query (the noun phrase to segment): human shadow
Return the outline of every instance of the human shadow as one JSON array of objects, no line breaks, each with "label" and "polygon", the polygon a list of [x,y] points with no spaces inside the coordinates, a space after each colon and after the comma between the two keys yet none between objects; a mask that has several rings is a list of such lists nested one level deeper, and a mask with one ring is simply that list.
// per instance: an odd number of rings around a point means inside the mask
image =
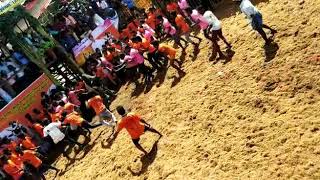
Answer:
[{"label": "human shadow", "polygon": [[223,52],[224,56],[225,57],[221,57],[217,58],[217,54],[219,54],[214,50],[213,49],[211,56],[209,57],[209,61],[212,62],[214,63],[212,64],[215,64],[219,62],[220,61],[224,64],[226,64],[231,61],[234,55],[235,55],[235,51],[232,51],[234,50],[228,48],[227,50]]},{"label": "human shadow", "polygon": [[[70,155],[65,156],[68,160],[67,164],[65,166],[64,170],[59,173],[59,176],[61,176],[65,174],[66,172],[70,170],[72,166],[76,161],[81,160],[86,157],[86,156],[94,147],[97,143],[97,141],[100,137],[103,131],[101,131],[97,137],[93,140],[92,144],[88,144],[91,140],[87,140],[90,138],[86,138],[86,139],[83,144],[87,144],[86,145],[82,146],[75,150],[75,156],[73,157],[68,156]],[[83,152],[81,156],[79,157],[76,156],[81,152]],[[75,145],[71,146],[74,147],[74,146]]]},{"label": "human shadow", "polygon": [[186,72],[185,72],[179,67],[174,64],[170,66],[174,67],[173,68],[177,70],[178,76],[174,76],[173,79],[173,81],[171,85],[171,88],[177,85],[186,74]]},{"label": "human shadow", "polygon": [[111,134],[110,132],[110,134],[105,140],[101,141],[101,147],[104,149],[110,149],[114,142],[115,142],[115,138],[112,138],[113,132],[116,130],[114,129],[113,129]]},{"label": "human shadow", "polygon": [[137,79],[134,81],[135,87],[134,91],[132,91],[131,96],[132,97],[137,97],[144,92],[146,85],[146,83],[144,81],[140,82],[139,79]]},{"label": "human shadow", "polygon": [[154,144],[151,150],[148,154],[141,157],[140,162],[141,160],[142,165],[141,169],[139,171],[135,172],[129,167],[128,168],[128,169],[134,177],[135,176],[139,176],[143,174],[147,171],[149,167],[154,161],[157,155],[158,149],[158,144],[159,140],[157,140]]},{"label": "human shadow", "polygon": [[168,70],[168,67],[167,62],[166,64],[163,69],[164,70],[162,70],[158,72],[157,73],[156,78],[155,76],[155,80],[159,81],[158,82],[156,86],[159,87],[164,83]]},{"label": "human shadow", "polygon": [[269,62],[274,59],[276,55],[278,50],[279,50],[279,45],[275,42],[274,41],[269,44],[265,44],[264,46],[265,54],[265,58],[266,56],[265,62]]}]

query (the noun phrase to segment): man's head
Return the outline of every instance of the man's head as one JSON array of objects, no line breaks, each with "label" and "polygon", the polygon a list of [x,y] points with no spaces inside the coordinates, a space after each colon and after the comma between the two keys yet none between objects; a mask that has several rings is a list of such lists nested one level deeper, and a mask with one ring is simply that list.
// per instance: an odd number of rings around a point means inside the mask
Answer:
[{"label": "man's head", "polygon": [[50,124],[50,123],[49,119],[45,118],[43,121],[43,125],[46,126]]},{"label": "man's head", "polygon": [[116,109],[119,115],[124,116],[126,113],[126,111],[123,106],[118,106]]}]

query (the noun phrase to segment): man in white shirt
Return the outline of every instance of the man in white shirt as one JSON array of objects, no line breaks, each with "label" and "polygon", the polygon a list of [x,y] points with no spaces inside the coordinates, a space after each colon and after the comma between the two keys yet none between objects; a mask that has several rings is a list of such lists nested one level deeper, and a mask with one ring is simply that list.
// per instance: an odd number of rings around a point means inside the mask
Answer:
[{"label": "man in white shirt", "polygon": [[213,34],[214,38],[218,39],[218,38],[222,39],[229,49],[231,49],[232,46],[231,45],[226,39],[223,35],[222,31],[222,27],[221,23],[218,18],[214,15],[212,11],[206,11],[203,16],[207,21],[208,22],[210,27],[212,28],[210,30]]},{"label": "man in white shirt", "polygon": [[[51,122],[50,124],[49,120],[44,120],[43,123],[45,127],[44,127],[43,131],[44,137],[46,137],[50,136],[54,143],[54,144],[58,144],[60,142],[65,140],[68,142],[70,142],[76,144],[80,147],[82,147],[84,146],[80,143],[69,137],[67,136],[69,135],[65,134],[61,131],[61,127],[62,123],[60,121],[56,122]],[[67,130],[66,132],[68,132]]]},{"label": "man in white shirt", "polygon": [[263,23],[262,15],[259,11],[250,1],[251,0],[233,0],[236,1],[238,3],[240,3],[240,8],[242,12],[246,15],[246,18],[248,18],[249,22],[254,30],[256,30],[262,37],[265,41],[267,45],[268,44],[272,41],[270,38],[268,38],[263,28],[268,29],[271,31],[273,37],[273,35],[278,32],[277,31],[268,26],[264,24]]},{"label": "man in white shirt", "polygon": [[48,123],[48,122],[44,124],[47,124],[47,126],[44,127],[43,131],[44,137],[50,136],[54,143],[57,144],[65,138],[65,134],[61,132],[60,127],[61,129],[61,122],[57,121],[59,122],[53,122],[49,124]]}]

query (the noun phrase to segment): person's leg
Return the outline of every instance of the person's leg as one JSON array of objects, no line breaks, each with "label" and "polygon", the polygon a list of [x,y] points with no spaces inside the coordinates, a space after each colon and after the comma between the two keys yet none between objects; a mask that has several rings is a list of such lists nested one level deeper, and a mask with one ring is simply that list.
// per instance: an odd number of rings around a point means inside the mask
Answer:
[{"label": "person's leg", "polygon": [[66,131],[65,132],[65,137],[64,141],[68,141],[67,142],[75,144],[81,147],[84,145],[80,143],[75,140],[69,136],[69,131],[71,131],[70,127],[67,127]]},{"label": "person's leg", "polygon": [[222,29],[218,30],[217,31],[217,36],[221,39],[222,39],[229,49],[232,47],[231,45],[226,39],[223,35]]},{"label": "person's leg", "polygon": [[198,40],[200,42],[198,43],[199,45],[202,40],[202,38],[196,36],[191,34],[190,30],[188,33],[189,38],[190,37],[192,37]]},{"label": "person's leg", "polygon": [[264,24],[262,24],[262,27],[266,29],[269,29],[273,35],[274,34],[278,32],[274,29]]},{"label": "person's leg", "polygon": [[188,42],[193,44],[194,45],[198,44],[196,43],[195,42],[191,40],[190,36],[190,32],[188,32],[184,34],[185,38],[187,41]]},{"label": "person's leg", "polygon": [[266,33],[265,32],[262,28],[260,28],[256,30],[262,37],[268,45],[269,42],[270,44],[270,41],[267,37]]},{"label": "person's leg", "polygon": [[132,139],[133,142],[137,149],[138,149],[144,153],[144,154],[148,154],[148,152],[139,144],[139,140],[141,139]]},{"label": "person's leg", "polygon": [[187,40],[186,42],[185,40],[180,38],[178,35],[175,35],[172,37],[175,43],[176,44],[183,49],[185,49],[185,47],[183,47],[182,43],[181,45],[181,40],[185,42],[186,44]]},{"label": "person's leg", "polygon": [[59,169],[50,165],[43,163],[42,164],[40,168],[40,172],[41,174],[47,170],[50,169],[57,171],[55,172],[59,171]]},{"label": "person's leg", "polygon": [[212,32],[211,40],[213,45],[212,51],[216,53],[218,53],[219,56],[218,59],[224,58],[225,56],[221,50],[221,49],[218,43],[218,36],[216,32],[214,32],[216,31]]},{"label": "person's leg", "polygon": [[155,62],[159,60],[155,59],[156,57],[155,58],[155,53],[148,53],[147,55],[149,63],[151,64],[154,70],[157,69],[158,70],[162,67],[160,66]]},{"label": "person's leg", "polygon": [[150,126],[145,126],[145,132],[148,131],[153,132],[151,133],[155,133],[158,134],[161,138],[163,136],[160,132]]}]

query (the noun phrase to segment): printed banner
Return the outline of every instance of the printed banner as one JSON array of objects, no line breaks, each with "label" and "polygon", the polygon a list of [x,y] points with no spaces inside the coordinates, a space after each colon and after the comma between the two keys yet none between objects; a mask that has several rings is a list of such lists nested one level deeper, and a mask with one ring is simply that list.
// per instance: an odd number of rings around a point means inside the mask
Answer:
[{"label": "printed banner", "polygon": [[0,130],[2,130],[8,127],[8,123],[13,120],[25,125],[29,125],[29,123],[24,117],[26,113],[31,113],[34,108],[41,108],[41,92],[45,92],[49,90],[49,88],[54,85],[53,84],[48,77],[44,74],[43,74],[27,88],[21,93],[12,101],[6,106],[2,109],[0,111]]},{"label": "printed banner", "polygon": [[[78,45],[73,48],[73,53],[77,63],[78,64],[81,66],[85,63],[87,57],[93,53],[94,52],[91,46],[92,42],[88,38],[84,38]],[[108,32],[112,34],[115,38],[119,38],[119,36],[120,36],[118,31],[113,25],[112,21],[110,20],[105,20],[105,22],[104,24],[99,26],[91,32],[92,36],[96,39],[99,39],[104,38],[105,34]]]}]

